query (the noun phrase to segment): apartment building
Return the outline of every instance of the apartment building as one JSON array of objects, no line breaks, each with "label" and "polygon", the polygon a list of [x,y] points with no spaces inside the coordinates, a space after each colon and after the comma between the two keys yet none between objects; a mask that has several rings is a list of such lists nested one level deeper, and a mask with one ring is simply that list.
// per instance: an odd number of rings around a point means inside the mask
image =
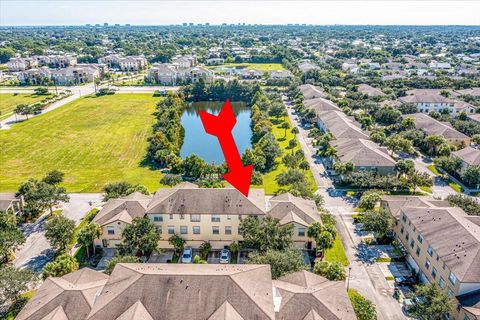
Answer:
[{"label": "apartment building", "polygon": [[447,291],[450,296],[457,298],[458,304],[452,315],[452,319],[465,320],[479,319],[475,316],[480,315],[480,218],[476,216],[468,216],[459,208],[449,207],[448,201],[435,200],[428,197],[407,197],[383,196],[381,202],[381,207],[389,211],[396,222],[394,231],[397,238],[407,250],[407,261],[411,268],[417,272],[422,282],[434,282]]},{"label": "apartment building", "polygon": [[475,107],[469,103],[455,99],[454,97],[451,98],[441,94],[442,90],[434,89],[417,89],[413,90],[407,91],[407,95],[399,98],[400,102],[407,104],[412,104],[417,107],[418,112],[427,114],[433,111],[442,113],[444,110],[448,110],[451,116],[454,117],[463,112],[470,114],[475,112]]},{"label": "apartment building", "polygon": [[138,56],[129,56],[119,60],[119,66],[120,70],[127,72],[137,72],[143,70],[147,65],[147,61],[144,57]]},{"label": "apartment building", "polygon": [[165,64],[154,64],[148,72],[147,78],[152,82],[159,84],[170,85],[175,85],[179,79],[178,78],[178,73],[175,66],[169,64],[163,63]]},{"label": "apartment building", "polygon": [[120,61],[124,58],[123,55],[119,54],[111,54],[106,56],[105,56],[98,59],[98,63],[104,64],[108,65],[109,68],[119,68],[120,66]]},{"label": "apartment building", "polygon": [[460,132],[453,128],[451,124],[447,122],[442,122],[435,119],[431,117],[426,114],[420,113],[415,113],[417,114],[406,115],[403,117],[413,118],[414,122],[416,128],[424,132],[427,136],[432,135],[442,136],[448,143],[456,146],[459,148],[464,148],[470,145],[471,138],[466,135]]},{"label": "apartment building", "polygon": [[184,56],[176,56],[172,58],[172,62],[171,63],[177,67],[179,69],[185,69],[195,67],[197,64],[197,60],[196,56],[192,55],[186,55]]},{"label": "apartment building", "polygon": [[93,221],[101,226],[103,233],[100,239],[95,240],[95,246],[113,248],[122,242],[121,232],[125,226],[132,223],[133,218],[146,216],[152,220],[160,235],[159,248],[172,248],[167,240],[173,235],[178,235],[186,241],[186,245],[193,247],[198,247],[204,242],[208,240],[214,249],[222,249],[234,242],[242,242],[242,237],[239,232],[240,223],[243,218],[250,217],[256,217],[260,218],[269,215],[279,219],[282,225],[291,224],[294,229],[293,241],[297,248],[313,248],[312,239],[308,239],[307,232],[308,226],[315,221],[321,221],[316,204],[312,201],[297,197],[287,193],[269,198],[265,196],[263,189],[251,189],[248,198],[234,188],[225,188],[213,189],[199,188],[195,185],[190,183],[183,183],[171,189],[162,188],[158,190],[153,197],[143,195],[139,193],[132,194],[127,197],[108,201]]},{"label": "apartment building", "polygon": [[66,319],[85,320],[136,320],[171,319],[194,320],[238,320],[245,319],[268,320],[302,320],[311,319],[352,320],[356,318],[343,281],[330,281],[322,277],[306,271],[299,271],[272,281],[270,265],[252,265],[160,264],[122,263],[116,265],[110,276],[90,269],[84,268],[61,277],[49,277],[15,319],[22,320]]},{"label": "apartment building", "polygon": [[36,59],[32,58],[26,58],[14,57],[16,58],[11,58],[6,64],[8,71],[13,72],[25,71],[26,70],[37,67],[38,63]]},{"label": "apartment building", "polygon": [[54,82],[58,85],[75,85],[94,81],[95,79],[103,76],[106,71],[106,65],[82,64],[77,65],[59,69],[51,69],[47,67],[43,67],[30,69],[20,72],[18,76],[20,83],[25,84],[41,84],[45,85],[49,82]]}]

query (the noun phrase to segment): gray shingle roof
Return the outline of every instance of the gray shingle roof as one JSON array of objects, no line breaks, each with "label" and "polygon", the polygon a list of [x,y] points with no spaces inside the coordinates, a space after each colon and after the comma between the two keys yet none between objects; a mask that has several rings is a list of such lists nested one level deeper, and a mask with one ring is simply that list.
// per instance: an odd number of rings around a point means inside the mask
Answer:
[{"label": "gray shingle roof", "polygon": [[470,165],[480,165],[480,150],[479,150],[469,146],[465,148],[451,153],[461,159],[465,162]]},{"label": "gray shingle roof", "polygon": [[380,89],[376,88],[373,87],[367,84],[360,84],[357,89],[358,92],[365,94],[371,97],[380,96],[385,96],[385,95]]},{"label": "gray shingle roof", "polygon": [[338,158],[343,162],[347,162],[351,161],[356,167],[391,167],[396,165],[394,159],[390,156],[385,148],[380,147],[370,140],[362,139],[338,139],[330,142],[331,145],[336,148]]},{"label": "gray shingle roof", "polygon": [[324,98],[327,96],[323,89],[320,87],[314,86],[310,84],[304,84],[299,87],[299,88],[303,95],[306,100],[310,99],[319,98]]},{"label": "gray shingle roof", "polygon": [[425,114],[421,113],[415,113],[417,114],[406,115],[403,117],[410,117],[414,119],[415,127],[423,131],[428,135],[437,135],[442,136],[447,139],[468,139],[469,137],[462,133],[456,130],[448,124],[439,121]]},{"label": "gray shingle roof", "polygon": [[[112,222],[117,220],[127,222],[132,220],[137,217],[143,217],[147,208],[148,204],[151,200],[150,196],[135,192],[126,197],[118,199],[113,199],[109,200],[95,217],[93,221],[101,226]],[[130,219],[127,217],[130,216]]]}]

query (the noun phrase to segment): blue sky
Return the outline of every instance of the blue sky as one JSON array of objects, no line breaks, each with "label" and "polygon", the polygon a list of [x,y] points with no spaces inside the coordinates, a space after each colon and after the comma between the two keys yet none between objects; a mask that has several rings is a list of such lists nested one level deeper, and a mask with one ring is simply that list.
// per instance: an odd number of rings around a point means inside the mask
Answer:
[{"label": "blue sky", "polygon": [[392,0],[376,1],[229,1],[108,1],[101,0],[93,1],[86,0],[80,1],[46,1],[36,0],[24,1],[0,0],[0,25],[81,25],[107,22],[111,24],[120,23],[159,25],[187,22],[202,23],[208,22],[212,24],[231,23],[283,24],[292,23],[323,24],[405,24],[413,25],[447,24],[480,25],[480,1],[396,1]]}]

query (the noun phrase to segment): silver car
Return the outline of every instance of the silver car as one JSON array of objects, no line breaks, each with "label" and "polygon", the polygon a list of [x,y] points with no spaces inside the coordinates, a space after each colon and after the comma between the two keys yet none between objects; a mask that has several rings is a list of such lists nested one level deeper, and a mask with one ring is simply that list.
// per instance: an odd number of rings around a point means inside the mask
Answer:
[{"label": "silver car", "polygon": [[230,263],[231,255],[229,250],[227,249],[223,249],[220,254],[220,264],[226,264]]},{"label": "silver car", "polygon": [[193,253],[191,248],[185,248],[182,255],[182,263],[192,263],[192,255]]}]

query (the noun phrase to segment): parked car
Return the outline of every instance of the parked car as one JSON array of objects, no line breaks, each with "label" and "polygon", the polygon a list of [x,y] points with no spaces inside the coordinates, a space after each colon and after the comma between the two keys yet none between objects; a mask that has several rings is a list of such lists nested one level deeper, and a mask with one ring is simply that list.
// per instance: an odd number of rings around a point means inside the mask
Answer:
[{"label": "parked car", "polygon": [[192,249],[190,248],[185,248],[182,255],[182,263],[192,263]]},{"label": "parked car", "polygon": [[395,283],[398,285],[406,286],[411,285],[413,285],[417,283],[413,277],[409,277],[399,276],[400,277],[395,277]]},{"label": "parked car", "polygon": [[227,249],[223,249],[220,254],[220,263],[222,264],[226,264],[230,263],[230,261],[231,255],[229,250]]}]

